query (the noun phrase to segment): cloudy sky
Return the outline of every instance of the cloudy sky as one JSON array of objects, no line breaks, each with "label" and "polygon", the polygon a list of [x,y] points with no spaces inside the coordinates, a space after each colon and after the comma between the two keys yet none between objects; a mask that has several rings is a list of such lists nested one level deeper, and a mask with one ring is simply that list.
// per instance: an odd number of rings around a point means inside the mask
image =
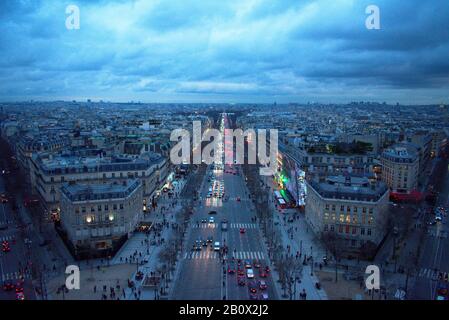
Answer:
[{"label": "cloudy sky", "polygon": [[[318,0],[312,1],[300,0],[83,0],[0,0],[0,101],[61,99],[160,102],[344,102],[360,100],[412,103],[449,103],[449,0]],[[372,3],[380,8],[381,30],[367,30],[365,8]],[[66,29],[66,6],[76,4],[80,11],[80,30]]]}]

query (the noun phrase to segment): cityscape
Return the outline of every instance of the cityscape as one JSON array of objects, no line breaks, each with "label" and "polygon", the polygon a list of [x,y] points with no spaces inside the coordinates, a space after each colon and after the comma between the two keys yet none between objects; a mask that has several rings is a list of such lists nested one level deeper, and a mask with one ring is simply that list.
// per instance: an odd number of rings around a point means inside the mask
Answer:
[{"label": "cityscape", "polygon": [[[129,1],[66,2],[3,1],[1,7],[0,120],[0,300],[215,301],[244,301],[375,300],[449,300],[449,70],[446,57],[449,52],[449,7],[444,1],[399,3],[387,1],[245,1]],[[421,12],[420,21],[401,23],[413,6]]]}]

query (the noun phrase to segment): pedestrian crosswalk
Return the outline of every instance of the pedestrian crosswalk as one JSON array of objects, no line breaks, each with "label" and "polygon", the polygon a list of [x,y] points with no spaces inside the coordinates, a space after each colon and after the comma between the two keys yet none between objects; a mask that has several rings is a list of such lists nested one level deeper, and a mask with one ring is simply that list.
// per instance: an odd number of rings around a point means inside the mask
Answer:
[{"label": "pedestrian crosswalk", "polygon": [[257,251],[238,251],[236,252],[231,252],[231,253],[227,255],[232,258],[233,257],[237,259],[256,259],[261,260],[265,257],[263,252]]},{"label": "pedestrian crosswalk", "polygon": [[212,229],[217,228],[218,225],[215,223],[202,223],[198,224],[192,224],[192,228],[198,228],[205,229],[210,228]]},{"label": "pedestrian crosswalk", "polygon": [[257,224],[251,223],[231,223],[230,226],[232,228],[236,228],[241,229],[239,228],[252,229],[257,228]]},{"label": "pedestrian crosswalk", "polygon": [[439,233],[437,230],[433,230],[429,229],[427,232],[427,234],[433,237],[447,238],[448,237],[448,233],[444,231],[440,230]]},{"label": "pedestrian crosswalk", "polygon": [[0,242],[6,241],[10,241],[14,239],[13,238],[11,235],[6,236],[0,237]]},{"label": "pedestrian crosswalk", "polygon": [[[242,228],[247,229],[253,229],[257,228],[257,224],[253,223],[231,223],[229,228],[238,229]],[[197,228],[206,229],[208,228],[213,229],[218,227],[220,225],[217,223],[200,223],[198,224],[194,223],[190,226],[192,226],[192,228]]]},{"label": "pedestrian crosswalk", "polygon": [[204,251],[186,252],[184,255],[184,259],[192,260],[193,259],[218,259],[219,257],[219,253],[216,251],[211,251],[207,250],[209,251]]},{"label": "pedestrian crosswalk", "polygon": [[[246,260],[244,259],[257,260],[263,260],[265,257],[264,253],[260,251],[239,251],[237,252],[228,254],[226,258],[232,258]],[[208,251],[198,251],[188,252],[184,253],[184,259],[190,260],[197,259],[218,259],[221,257],[217,251],[212,251],[206,250]]]},{"label": "pedestrian crosswalk", "polygon": [[1,227],[9,225],[13,224],[16,222],[13,220],[3,220],[5,221],[0,221],[0,227]]},{"label": "pedestrian crosswalk", "polygon": [[21,279],[22,277],[25,279],[31,278],[31,273],[32,272],[28,271],[23,274],[17,271],[18,272],[14,272],[6,273],[2,274],[2,281],[12,281]]},{"label": "pedestrian crosswalk", "polygon": [[418,277],[431,279],[436,280],[437,280],[441,277],[448,279],[447,278],[447,272],[442,272],[438,270],[427,268],[421,268],[418,274]]}]

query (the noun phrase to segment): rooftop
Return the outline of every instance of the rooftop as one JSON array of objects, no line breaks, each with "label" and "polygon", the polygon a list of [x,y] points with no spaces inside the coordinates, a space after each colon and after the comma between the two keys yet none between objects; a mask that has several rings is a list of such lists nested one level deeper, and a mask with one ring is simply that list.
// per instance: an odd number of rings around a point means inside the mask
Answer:
[{"label": "rooftop", "polygon": [[61,192],[70,200],[74,202],[77,201],[81,201],[113,199],[125,198],[132,194],[140,185],[140,181],[137,179],[127,179],[123,183],[97,184],[64,184],[61,189]]},{"label": "rooftop", "polygon": [[324,179],[320,179],[316,177],[308,181],[309,185],[324,198],[337,199],[341,199],[374,202],[379,200],[388,190],[387,186],[382,182],[370,180],[366,177],[346,176],[341,175],[337,176],[330,176]]}]

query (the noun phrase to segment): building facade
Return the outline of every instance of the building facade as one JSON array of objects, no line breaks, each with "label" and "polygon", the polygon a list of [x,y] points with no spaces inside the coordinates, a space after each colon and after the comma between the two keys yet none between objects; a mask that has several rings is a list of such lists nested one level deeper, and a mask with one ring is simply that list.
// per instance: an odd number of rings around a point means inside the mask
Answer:
[{"label": "building facade", "polygon": [[96,256],[106,256],[118,249],[121,244],[136,228],[142,213],[142,185],[140,179],[130,179],[119,183],[97,184],[82,184],[72,183],[64,184],[61,188],[61,201],[60,224],[75,256],[91,257]]},{"label": "building facade", "polygon": [[314,178],[307,180],[307,188],[308,192],[305,210],[306,219],[311,228],[318,237],[324,240],[329,234],[340,240],[340,252],[345,255],[354,255],[365,254],[364,250],[376,249],[384,237],[387,230],[386,226],[388,219],[388,204],[389,194],[388,189],[384,183],[372,180],[365,177],[341,176],[329,176],[325,178]]},{"label": "building facade", "polygon": [[388,186],[392,192],[403,193],[409,193],[417,188],[418,184],[419,170],[419,153],[415,146],[409,143],[401,143],[384,150],[381,156],[382,174],[382,179]]},{"label": "building facade", "polygon": [[157,154],[152,153],[138,157],[128,156],[94,157],[55,156],[50,154],[41,154],[33,156],[31,164],[31,183],[33,191],[37,194],[43,205],[45,210],[54,214],[60,211],[60,189],[65,183],[72,182],[83,184],[106,184],[115,182],[120,183],[125,180],[137,178],[141,180],[142,186],[141,191],[142,197],[147,203],[151,201],[152,194],[164,180],[168,174],[168,163],[167,159]]}]

